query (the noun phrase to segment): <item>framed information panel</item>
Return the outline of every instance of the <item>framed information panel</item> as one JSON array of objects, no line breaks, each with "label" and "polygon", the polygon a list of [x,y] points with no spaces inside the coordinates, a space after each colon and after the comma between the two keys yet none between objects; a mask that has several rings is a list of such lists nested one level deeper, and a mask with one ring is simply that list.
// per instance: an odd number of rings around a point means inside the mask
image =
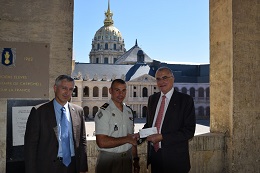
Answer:
[{"label": "framed information panel", "polygon": [[14,172],[18,172],[21,173],[25,172],[24,161],[24,137],[26,126],[27,120],[32,107],[39,104],[49,101],[50,100],[28,100],[8,99],[7,102],[7,135],[6,162],[6,172],[10,173]]}]

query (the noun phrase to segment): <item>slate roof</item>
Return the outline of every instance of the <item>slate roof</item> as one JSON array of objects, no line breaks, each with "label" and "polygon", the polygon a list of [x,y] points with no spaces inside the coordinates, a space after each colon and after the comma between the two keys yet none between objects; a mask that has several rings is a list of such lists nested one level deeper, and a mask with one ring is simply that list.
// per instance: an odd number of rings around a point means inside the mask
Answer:
[{"label": "slate roof", "polygon": [[104,76],[106,81],[110,81],[114,79],[115,78],[121,78],[123,74],[125,76],[125,80],[128,81],[136,78],[144,74],[149,74],[150,70],[150,68],[148,65],[144,64],[127,65],[123,64],[100,64],[84,63],[80,63],[76,62],[75,65],[74,71],[72,73],[72,77],[76,79],[80,79],[79,74],[81,74],[82,79],[87,80],[95,80],[100,81],[104,80]]},{"label": "slate roof", "polygon": [[137,54],[139,50],[143,51],[144,57],[144,63],[148,63],[147,64],[154,62],[153,61],[138,45],[136,40],[136,44],[130,49],[121,56],[115,63],[116,64],[135,64],[137,61]]}]

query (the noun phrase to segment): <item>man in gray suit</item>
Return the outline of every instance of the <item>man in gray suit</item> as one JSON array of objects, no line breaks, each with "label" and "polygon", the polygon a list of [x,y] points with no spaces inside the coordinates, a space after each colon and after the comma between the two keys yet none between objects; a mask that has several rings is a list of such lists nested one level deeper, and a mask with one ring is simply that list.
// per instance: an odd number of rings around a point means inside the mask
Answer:
[{"label": "man in gray suit", "polygon": [[25,165],[26,173],[82,173],[88,171],[85,128],[84,119],[84,113],[82,108],[68,102],[71,98],[75,83],[71,77],[66,75],[61,75],[56,78],[54,87],[55,97],[52,101],[33,107],[31,111],[27,122],[25,136]]}]

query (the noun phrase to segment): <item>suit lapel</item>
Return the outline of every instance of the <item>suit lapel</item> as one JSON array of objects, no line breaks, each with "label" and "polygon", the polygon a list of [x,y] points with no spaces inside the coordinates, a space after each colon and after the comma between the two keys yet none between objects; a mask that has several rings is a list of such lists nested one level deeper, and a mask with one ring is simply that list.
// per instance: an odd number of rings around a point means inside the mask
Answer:
[{"label": "suit lapel", "polygon": [[77,115],[75,111],[75,107],[74,109],[73,105],[69,104],[69,107],[71,119],[72,123],[71,122],[72,128],[73,138],[73,140],[76,135],[76,130],[74,130],[74,126],[78,125],[77,124]]},{"label": "suit lapel", "polygon": [[175,103],[176,99],[176,95],[174,91],[172,95],[169,103],[167,109],[165,113],[165,117],[168,116],[170,115],[168,114],[173,114],[174,110],[175,105],[176,107],[176,101]]},{"label": "suit lapel", "polygon": [[159,93],[157,94],[156,94],[152,100],[152,105],[151,103],[152,108],[151,113],[152,117],[150,123],[150,128],[152,126],[155,115],[158,102],[160,97],[160,93]]},{"label": "suit lapel", "polygon": [[179,121],[178,122],[179,115],[177,106],[178,94],[176,94],[176,91],[174,91],[169,102],[167,109],[165,113],[164,122],[163,122],[161,131],[163,131],[167,130],[169,125],[172,126],[176,127],[178,125]]},{"label": "suit lapel", "polygon": [[53,103],[53,99],[50,103],[49,101],[49,109],[47,109],[47,115],[50,115],[50,126],[53,127],[54,132],[57,140],[58,142],[58,129],[57,125],[58,123],[56,121],[56,117]]}]

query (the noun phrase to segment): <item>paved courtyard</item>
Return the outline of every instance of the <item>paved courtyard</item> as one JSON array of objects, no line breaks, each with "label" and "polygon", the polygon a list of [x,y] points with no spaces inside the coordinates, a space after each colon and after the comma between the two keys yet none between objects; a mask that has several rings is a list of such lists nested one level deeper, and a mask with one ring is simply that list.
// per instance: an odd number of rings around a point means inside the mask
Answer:
[{"label": "paved courtyard", "polygon": [[[209,130],[209,120],[197,120],[196,123],[196,128],[195,135],[198,135],[207,133],[211,132]],[[95,136],[94,134],[95,128],[95,124],[93,120],[89,120],[85,122],[87,134],[87,140],[95,140]],[[140,129],[144,126],[145,122],[145,118],[137,118],[139,119],[135,119],[135,133],[139,132],[139,128]]]}]

